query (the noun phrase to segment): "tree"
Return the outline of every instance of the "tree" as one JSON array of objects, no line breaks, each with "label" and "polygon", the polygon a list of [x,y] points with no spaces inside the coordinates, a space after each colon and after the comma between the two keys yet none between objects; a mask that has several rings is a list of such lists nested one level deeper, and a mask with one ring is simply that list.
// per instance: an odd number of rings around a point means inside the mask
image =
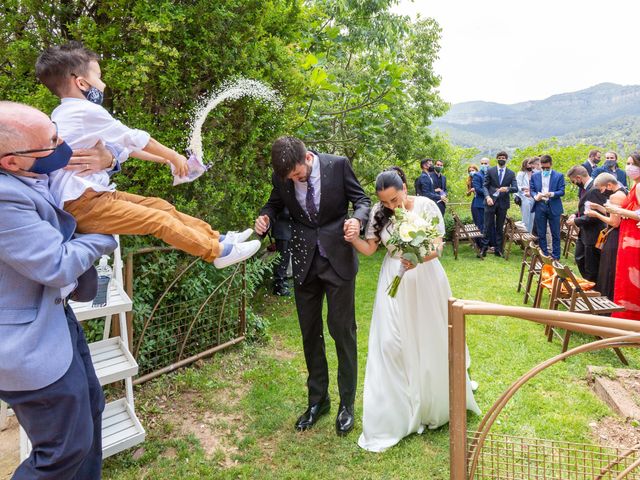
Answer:
[{"label": "tree", "polygon": [[305,94],[308,99],[297,131],[309,146],[333,153],[343,154],[351,158],[358,174],[365,184],[371,182],[382,168],[395,164],[405,166],[424,155],[424,150],[432,141],[428,128],[431,118],[443,114],[446,106],[435,90],[439,83],[439,77],[432,71],[439,47],[440,29],[435,20],[427,19],[413,22],[407,17],[392,13],[390,9],[396,2],[392,0],[316,0],[307,14],[309,18],[307,31],[301,46],[306,55],[302,66],[308,71]]}]

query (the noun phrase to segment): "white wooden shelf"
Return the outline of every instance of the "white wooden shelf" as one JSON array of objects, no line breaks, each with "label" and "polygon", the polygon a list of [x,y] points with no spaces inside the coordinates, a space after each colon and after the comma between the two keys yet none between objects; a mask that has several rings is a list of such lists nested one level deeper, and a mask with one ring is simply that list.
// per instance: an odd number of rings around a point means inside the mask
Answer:
[{"label": "white wooden shelf", "polygon": [[108,403],[105,407],[102,418],[102,429],[103,457],[105,458],[120,452],[144,441],[146,433],[144,429],[125,398]]},{"label": "white wooden shelf", "polygon": [[93,307],[91,302],[69,302],[72,307],[78,321],[82,321],[109,316],[132,310],[132,302],[121,286],[119,282],[112,280],[109,290],[109,295],[107,305],[102,307]]},{"label": "white wooden shelf", "polygon": [[[107,304],[102,307],[93,307],[93,302],[69,302],[78,321],[83,321],[101,318],[105,320],[103,340],[89,344],[92,361],[100,384],[105,385],[124,379],[126,397],[106,404],[102,417],[103,458],[116,454],[144,441],[145,431],[135,414],[132,377],[138,374],[138,364],[128,349],[126,313],[132,310],[132,301],[123,289],[122,266],[119,245],[114,254],[113,268],[114,276],[110,281]],[[21,460],[25,459],[31,450],[31,446],[24,430],[20,427],[20,444]],[[111,315],[118,315],[121,337],[110,337]],[[0,429],[2,428],[7,414],[6,405],[0,405]]]},{"label": "white wooden shelf", "polygon": [[126,346],[123,342],[120,337],[113,337],[102,341],[94,342],[89,345],[92,360],[96,373],[101,385],[105,385],[120,380],[137,375],[138,371],[138,365]]}]

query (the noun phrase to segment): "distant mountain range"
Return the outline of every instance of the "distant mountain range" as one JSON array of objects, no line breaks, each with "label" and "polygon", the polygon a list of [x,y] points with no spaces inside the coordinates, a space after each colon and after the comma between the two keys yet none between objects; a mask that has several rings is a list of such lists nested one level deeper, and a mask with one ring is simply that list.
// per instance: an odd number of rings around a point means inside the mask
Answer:
[{"label": "distant mountain range", "polygon": [[503,148],[510,149],[527,146],[555,136],[560,143],[568,145],[584,143],[606,146],[613,141],[621,145],[640,144],[640,85],[624,86],[611,83],[603,83],[580,91],[555,95],[543,100],[523,102],[509,105],[482,101],[466,102],[452,105],[446,115],[433,121],[433,129],[447,133],[454,144],[467,147],[475,147],[485,152]]}]

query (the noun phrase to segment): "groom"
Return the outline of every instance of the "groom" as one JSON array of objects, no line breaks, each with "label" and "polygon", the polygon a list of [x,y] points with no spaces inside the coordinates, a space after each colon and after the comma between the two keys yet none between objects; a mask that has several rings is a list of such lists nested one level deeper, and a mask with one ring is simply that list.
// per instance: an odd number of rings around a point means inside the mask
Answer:
[{"label": "groom", "polygon": [[[275,222],[279,212],[288,207],[292,221],[291,247],[295,298],[308,374],[308,408],[298,419],[295,425],[296,430],[303,431],[313,426],[321,416],[330,410],[328,367],[325,352],[322,313],[323,301],[326,294],[328,309],[327,322],[329,331],[335,342],[338,360],[338,383],[340,402],[336,423],[337,435],[346,435],[354,426],[354,406],[357,378],[357,352],[354,298],[355,278],[358,268],[357,252],[344,239],[345,232],[351,227],[363,228],[368,219],[370,203],[356,177],[347,158],[308,151],[302,141],[294,137],[281,137],[272,145],[273,186],[270,197],[255,223],[255,231],[263,236]],[[353,215],[348,219],[349,202],[353,205]]]}]

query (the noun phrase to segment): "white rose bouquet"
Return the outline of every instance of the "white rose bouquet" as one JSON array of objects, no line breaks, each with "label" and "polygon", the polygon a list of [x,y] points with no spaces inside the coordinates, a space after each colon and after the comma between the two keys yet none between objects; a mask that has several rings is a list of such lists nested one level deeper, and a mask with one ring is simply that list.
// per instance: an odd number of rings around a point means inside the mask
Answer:
[{"label": "white rose bouquet", "polygon": [[[387,243],[394,246],[396,251],[400,253],[402,258],[416,265],[423,262],[425,257],[430,253],[436,250],[437,246],[435,242],[441,235],[438,230],[439,219],[435,216],[424,213],[417,213],[401,208],[397,208],[390,220],[394,228]],[[395,297],[401,280],[406,270],[402,265],[400,270],[389,286],[387,290],[390,297]]]}]

